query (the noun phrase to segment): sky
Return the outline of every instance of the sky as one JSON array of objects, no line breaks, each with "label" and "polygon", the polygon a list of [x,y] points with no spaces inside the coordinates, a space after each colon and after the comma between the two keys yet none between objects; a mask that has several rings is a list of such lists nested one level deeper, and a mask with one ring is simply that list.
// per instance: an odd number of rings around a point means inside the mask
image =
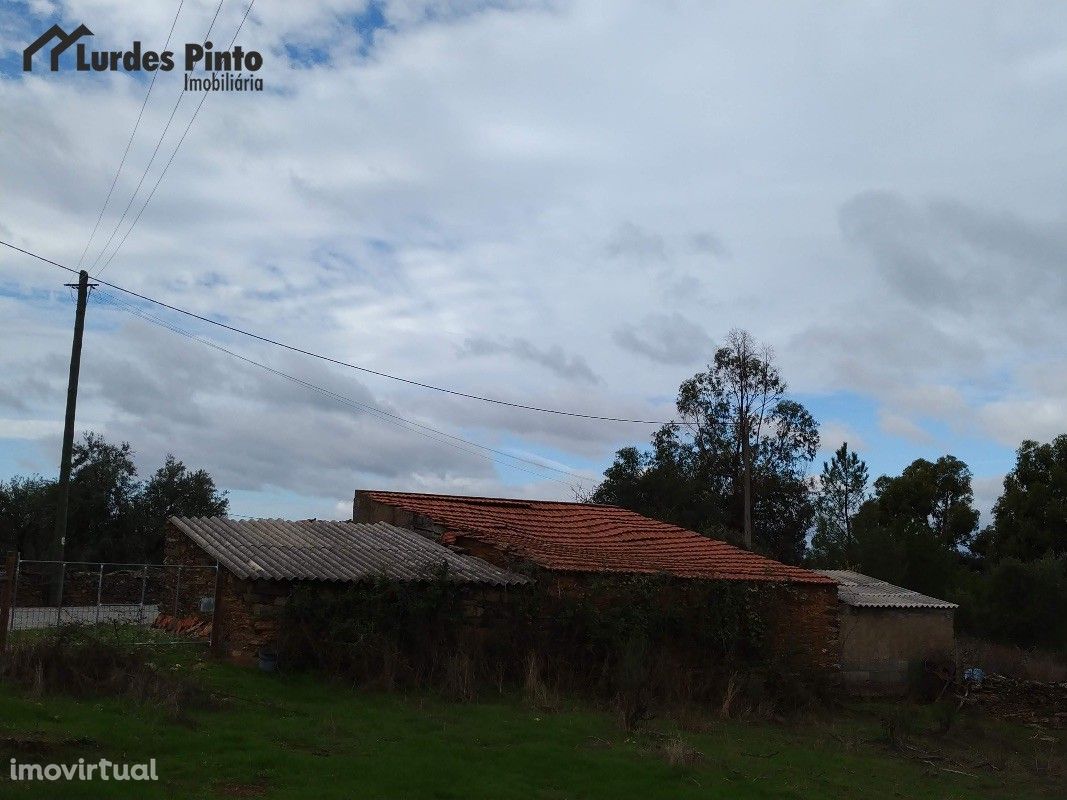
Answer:
[{"label": "sky", "polygon": [[[173,0],[33,0],[0,4],[0,239],[170,304],[346,362],[428,383],[514,402],[612,417],[669,420],[678,384],[703,368],[730,329],[741,326],[772,347],[790,390],[820,421],[823,446],[811,472],[844,440],[860,453],[873,475],[896,474],[915,458],[954,454],[972,466],[977,506],[989,510],[1020,441],[1067,433],[1067,6],[1060,2],[701,2],[398,0],[255,1],[235,41],[263,53],[263,92],[210,93],[175,153],[200,97],[182,94],[181,71],[158,74],[111,200],[103,204],[150,84],[146,73],[58,71],[22,72],[22,50],[52,24],[89,27],[91,49],[161,48],[179,5]],[[76,429],[130,442],[145,476],[169,453],[214,475],[237,514],[347,519],[357,487],[572,499],[575,485],[591,489],[619,446],[646,443],[655,426],[568,418],[467,400],[315,360],[126,298],[97,290],[88,305]],[[3,247],[0,253],[0,475],[57,473],[74,307],[68,274]],[[237,32],[247,0],[208,0],[184,0],[171,39],[173,50],[211,34],[221,49]],[[233,357],[218,346],[298,379],[302,384]]]}]

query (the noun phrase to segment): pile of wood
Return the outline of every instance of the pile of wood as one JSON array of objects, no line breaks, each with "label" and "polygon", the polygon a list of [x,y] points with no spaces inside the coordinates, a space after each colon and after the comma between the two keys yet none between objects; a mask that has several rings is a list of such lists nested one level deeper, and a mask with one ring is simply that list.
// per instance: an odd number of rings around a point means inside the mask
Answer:
[{"label": "pile of wood", "polygon": [[152,624],[153,628],[175,634],[198,638],[211,638],[212,622],[195,615],[190,615],[182,617],[159,613]]},{"label": "pile of wood", "polygon": [[984,675],[979,686],[969,688],[968,700],[977,706],[999,717],[1015,719],[1055,728],[1067,728],[1067,682],[1053,683],[1017,679],[995,674]]}]

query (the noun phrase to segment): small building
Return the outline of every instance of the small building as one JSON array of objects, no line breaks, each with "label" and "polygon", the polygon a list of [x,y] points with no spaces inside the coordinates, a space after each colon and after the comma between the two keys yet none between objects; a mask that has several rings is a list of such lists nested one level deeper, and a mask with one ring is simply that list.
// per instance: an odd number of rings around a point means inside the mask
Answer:
[{"label": "small building", "polygon": [[877,695],[895,695],[907,692],[911,680],[927,661],[942,662],[952,659],[954,651],[954,616],[957,604],[921,594],[854,571],[842,570],[818,570],[824,575],[836,581],[841,608],[839,633],[841,676],[845,688],[858,694]]},{"label": "small building", "polygon": [[761,606],[767,610],[776,656],[799,660],[819,670],[836,669],[838,652],[836,641],[838,606],[835,581],[814,571],[776,561],[715,539],[614,506],[582,503],[359,490],[355,494],[353,519],[366,523],[382,522],[413,530],[434,541],[457,549],[504,568],[531,572],[541,586],[559,586],[563,592],[579,581],[616,575],[651,574],[671,577],[678,591],[714,593],[723,582],[744,584],[762,599]]},{"label": "small building", "polygon": [[432,582],[443,572],[445,578],[487,602],[493,600],[503,588],[528,584],[529,579],[429,540],[409,530],[384,523],[366,524],[313,520],[247,519],[170,517],[165,530],[165,564],[218,566],[218,571],[186,570],[175,578],[181,582],[168,593],[180,598],[176,604],[180,614],[192,614],[213,606],[212,644],[218,653],[239,663],[251,663],[261,651],[273,650],[279,630],[279,620],[288,597],[297,584],[333,586],[384,579],[407,583]]}]

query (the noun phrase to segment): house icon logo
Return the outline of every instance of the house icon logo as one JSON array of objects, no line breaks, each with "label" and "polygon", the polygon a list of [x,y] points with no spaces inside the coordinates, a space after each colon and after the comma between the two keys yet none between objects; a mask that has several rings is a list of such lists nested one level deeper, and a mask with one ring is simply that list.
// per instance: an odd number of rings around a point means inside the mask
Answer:
[{"label": "house icon logo", "polygon": [[59,71],[59,57],[79,39],[84,36],[92,36],[93,32],[82,23],[71,33],[67,34],[59,25],[54,25],[26,48],[23,52],[23,70],[27,72],[32,71],[33,61],[33,56],[46,45],[50,42],[56,41],[51,50],[50,67],[52,72]]}]

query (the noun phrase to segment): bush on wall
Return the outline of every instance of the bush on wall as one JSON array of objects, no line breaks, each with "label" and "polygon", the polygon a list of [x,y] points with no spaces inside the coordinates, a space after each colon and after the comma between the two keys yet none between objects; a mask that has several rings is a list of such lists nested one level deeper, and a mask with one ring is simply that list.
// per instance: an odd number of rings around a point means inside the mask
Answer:
[{"label": "bush on wall", "polygon": [[661,575],[580,576],[536,583],[518,590],[488,590],[452,582],[443,570],[415,584],[382,579],[352,586],[297,587],[286,606],[281,650],[283,659],[290,667],[311,666],[378,688],[434,688],[465,697],[477,687],[501,690],[529,683],[531,673],[555,695],[565,693],[609,700],[622,710],[630,723],[655,704],[709,701],[728,709],[745,705],[781,706],[780,687],[795,686],[797,671],[771,657],[764,611],[773,596],[751,584],[728,582],[688,582]]}]

